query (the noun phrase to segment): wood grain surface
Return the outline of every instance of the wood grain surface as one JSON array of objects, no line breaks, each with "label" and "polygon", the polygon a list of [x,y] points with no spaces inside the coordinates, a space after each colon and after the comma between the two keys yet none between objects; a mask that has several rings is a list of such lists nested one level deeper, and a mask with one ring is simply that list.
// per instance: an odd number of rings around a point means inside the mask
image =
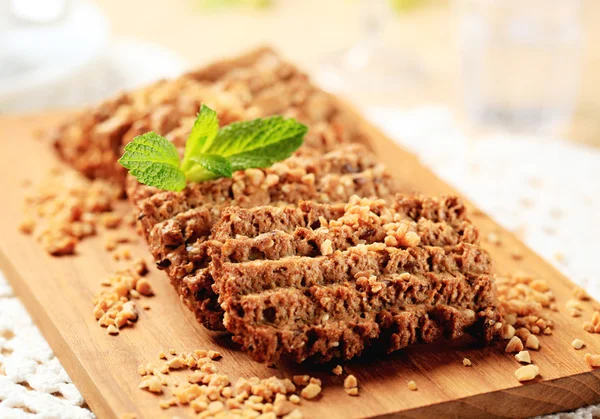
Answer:
[{"label": "wood grain surface", "polygon": [[[22,180],[41,181],[50,168],[59,164],[48,145],[37,139],[35,133],[56,124],[65,113],[0,118],[0,176],[3,194],[0,210],[0,266],[71,377],[99,419],[114,418],[130,411],[139,418],[188,417],[192,409],[175,408],[164,411],[158,407],[158,397],[138,389],[140,378],[136,370],[139,363],[158,362],[157,353],[168,348],[188,351],[199,348],[220,350],[224,357],[219,363],[219,370],[233,378],[256,375],[263,377],[274,375],[289,377],[293,374],[308,373],[323,379],[324,391],[317,401],[303,401],[301,410],[307,418],[402,417],[462,417],[517,418],[571,409],[600,401],[600,370],[593,371],[584,360],[585,352],[600,353],[600,336],[583,332],[582,321],[591,317],[593,303],[587,304],[582,319],[566,316],[564,307],[574,285],[538,256],[484,215],[472,215],[473,220],[483,233],[496,232],[501,237],[502,245],[490,247],[497,272],[525,271],[548,281],[557,298],[560,312],[551,314],[557,325],[553,335],[540,337],[542,350],[531,351],[533,362],[540,367],[541,377],[522,385],[512,375],[519,366],[513,356],[504,353],[502,344],[482,348],[469,341],[413,346],[382,359],[368,355],[346,364],[345,369],[359,378],[360,397],[349,397],[343,390],[343,378],[330,374],[333,365],[315,366],[280,363],[275,370],[253,362],[222,334],[208,332],[197,324],[192,314],[181,304],[164,273],[152,269],[149,277],[157,294],[148,300],[152,309],[140,312],[140,319],[134,327],[125,329],[117,336],[109,336],[92,317],[92,296],[101,289],[100,282],[125,264],[113,260],[104,249],[102,236],[82,241],[75,257],[49,257],[33,238],[17,232],[26,190]],[[455,192],[421,165],[416,158],[365,123],[377,154],[385,162],[406,191],[416,190],[432,194]],[[130,246],[136,255],[151,260],[142,239]],[[584,350],[576,351],[570,346],[573,338],[581,338],[588,344]],[[416,392],[409,391],[406,384],[413,379],[419,387]],[[465,356],[474,364],[469,369],[461,364]],[[514,253],[522,254],[520,261],[513,258]]]}]

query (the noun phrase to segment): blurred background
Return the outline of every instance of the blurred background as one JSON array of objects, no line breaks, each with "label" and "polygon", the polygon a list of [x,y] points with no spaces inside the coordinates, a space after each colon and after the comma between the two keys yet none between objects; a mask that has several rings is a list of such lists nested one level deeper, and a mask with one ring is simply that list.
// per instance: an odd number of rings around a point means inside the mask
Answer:
[{"label": "blurred background", "polygon": [[174,77],[184,71],[267,44],[311,75],[323,88],[346,97],[393,138],[419,156],[425,164],[583,286],[597,279],[591,262],[600,248],[600,55],[600,0],[111,0],[0,0],[0,115],[80,107],[163,77]]},{"label": "blurred background", "polygon": [[75,106],[95,102],[118,91],[190,68],[267,43],[312,74],[325,88],[342,93],[364,106],[413,107],[422,104],[443,104],[472,129],[498,128],[557,135],[589,144],[600,145],[600,53],[599,2],[595,0],[257,0],[87,0],[0,0],[0,113]]}]

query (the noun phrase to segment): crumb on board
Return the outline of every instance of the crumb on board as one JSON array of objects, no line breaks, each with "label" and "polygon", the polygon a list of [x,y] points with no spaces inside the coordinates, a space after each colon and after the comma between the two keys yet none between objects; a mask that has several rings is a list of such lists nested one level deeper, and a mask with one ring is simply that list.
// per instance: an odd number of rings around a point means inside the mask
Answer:
[{"label": "crumb on board", "polygon": [[522,341],[518,336],[513,336],[513,337],[508,343],[505,349],[505,352],[509,353],[513,353],[522,351],[524,348]]},{"label": "crumb on board", "polygon": [[304,398],[308,400],[312,399],[316,397],[320,394],[322,390],[321,386],[315,383],[309,383],[307,386],[302,389],[300,395]]},{"label": "crumb on board", "polygon": [[531,359],[530,354],[528,351],[524,350],[519,352],[515,355],[515,359],[519,362],[529,364],[531,363]]},{"label": "crumb on board", "polygon": [[332,373],[337,376],[341,375],[343,373],[343,369],[341,365],[338,365],[332,369]]},{"label": "crumb on board", "polygon": [[[138,366],[138,372],[142,376],[138,388],[164,397],[157,400],[159,408],[166,410],[175,407],[188,407],[201,418],[226,417],[234,413],[240,417],[265,417],[291,419],[302,419],[303,415],[298,408],[301,403],[301,397],[310,400],[316,398],[322,391],[321,381],[316,378],[308,376],[295,376],[307,386],[300,390],[290,379],[273,377],[261,379],[257,377],[241,378],[234,382],[226,375],[219,373],[214,359],[216,351],[198,349],[190,352],[179,352],[175,359],[181,360],[176,364],[165,363],[162,369],[151,363]],[[184,376],[168,374],[173,369],[188,371],[184,382]],[[186,363],[179,365],[184,359]],[[169,351],[176,353],[174,349]]]},{"label": "crumb on board", "polygon": [[581,301],[588,301],[591,299],[586,290],[580,287],[575,287],[573,290],[573,297]]},{"label": "crumb on board", "polygon": [[589,333],[600,333],[600,311],[594,311],[590,322],[584,322],[583,326],[584,330],[588,332]]},{"label": "crumb on board", "polygon": [[525,347],[531,349],[537,350],[541,347],[540,346],[539,340],[536,335],[532,334],[530,334],[527,338],[525,343]]},{"label": "crumb on board", "polygon": [[528,381],[532,380],[538,376],[540,372],[538,367],[532,364],[528,364],[530,365],[523,366],[517,369],[514,374],[518,381],[522,382],[524,381]]},{"label": "crumb on board", "polygon": [[[539,335],[544,334],[551,334],[555,323],[550,319],[546,310],[551,310],[555,302],[555,297],[546,280],[537,278],[525,273],[513,273],[515,274],[498,276],[496,282],[499,302],[505,312],[503,328],[500,335],[510,341],[516,336],[525,342],[529,334]],[[515,342],[510,346],[514,349]],[[516,333],[513,335],[513,328]]]},{"label": "crumb on board", "polygon": [[585,345],[584,341],[580,339],[577,338],[573,340],[571,344],[573,348],[577,350],[582,349]]},{"label": "crumb on board", "polygon": [[[132,325],[138,320],[139,314],[137,310],[136,305],[132,298],[138,298],[142,295],[152,295],[152,289],[148,281],[132,269],[128,269],[116,273],[101,283],[106,288],[96,294],[93,300],[94,307],[93,314],[98,323],[103,327],[107,327],[107,333],[115,335],[119,333],[119,329]],[[144,285],[139,286],[140,283]]]},{"label": "crumb on board", "polygon": [[469,367],[473,365],[472,364],[471,360],[467,358],[463,358],[462,363],[465,367]]},{"label": "crumb on board", "polygon": [[103,218],[108,214],[112,214],[114,203],[118,200],[120,192],[118,187],[102,180],[89,180],[73,170],[51,170],[41,183],[25,197],[25,216],[17,228],[25,234],[36,234],[36,238],[49,255],[60,256],[74,254],[78,243],[85,238],[95,235],[100,227],[104,227]]},{"label": "crumb on board", "polygon": [[590,367],[596,368],[600,367],[600,355],[588,353],[586,353],[584,358]]},{"label": "crumb on board", "polygon": [[407,383],[407,385],[408,389],[412,391],[416,391],[417,389],[417,384],[412,380]]},{"label": "crumb on board", "polygon": [[344,388],[347,389],[358,387],[358,381],[356,377],[353,375],[351,374],[347,376],[344,381]]}]

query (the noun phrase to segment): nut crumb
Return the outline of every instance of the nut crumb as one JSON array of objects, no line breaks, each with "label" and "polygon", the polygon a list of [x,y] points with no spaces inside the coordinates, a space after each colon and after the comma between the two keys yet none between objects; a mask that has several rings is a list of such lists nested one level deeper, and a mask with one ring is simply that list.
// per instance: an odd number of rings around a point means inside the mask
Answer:
[{"label": "nut crumb", "polygon": [[337,376],[341,375],[343,372],[343,367],[342,369],[341,365],[337,365],[337,366],[333,368],[332,373]]},{"label": "nut crumb", "polygon": [[588,294],[584,289],[580,287],[577,287],[573,289],[573,297],[581,301],[588,301],[590,300],[590,296]]},{"label": "nut crumb", "polygon": [[505,324],[502,329],[501,335],[502,339],[508,340],[512,339],[515,335],[516,331],[514,327],[510,324]]},{"label": "nut crumb", "polygon": [[529,352],[524,350],[519,352],[515,355],[516,360],[522,363],[530,364],[531,362],[531,358]]},{"label": "nut crumb", "polygon": [[24,234],[29,235],[33,233],[35,228],[36,223],[34,219],[30,217],[26,217],[26,218],[22,220],[19,224],[18,229]]},{"label": "nut crumb", "polygon": [[534,335],[532,334],[528,336],[526,340],[525,347],[536,350],[540,348],[539,339]]},{"label": "nut crumb", "polygon": [[536,365],[531,364],[518,368],[515,372],[515,376],[519,382],[532,380],[539,375],[539,369]]},{"label": "nut crumb", "polygon": [[159,359],[166,359],[167,357],[166,353],[162,351],[158,354]]},{"label": "nut crumb", "polygon": [[358,387],[354,387],[350,388],[346,388],[345,391],[348,395],[354,396],[358,396],[359,392]]},{"label": "nut crumb", "polygon": [[522,351],[524,349],[523,344],[521,340],[518,336],[514,336],[508,343],[505,349],[505,352],[511,353],[518,352]]},{"label": "nut crumb", "polygon": [[303,386],[309,383],[310,377],[309,375],[294,375],[292,379],[293,383],[300,386]]},{"label": "nut crumb", "polygon": [[414,380],[413,382],[412,380],[407,383],[407,385],[408,389],[412,391],[416,391],[417,389],[417,385]]},{"label": "nut crumb", "polygon": [[600,367],[600,355],[590,354],[592,353],[586,353],[584,358],[588,365],[594,368],[596,368]]},{"label": "nut crumb", "polygon": [[322,389],[321,388],[318,384],[310,383],[306,386],[306,387],[302,389],[301,394],[302,397],[309,400],[314,398],[318,396],[320,393]]},{"label": "nut crumb", "polygon": [[347,389],[351,388],[359,386],[358,385],[358,381],[355,376],[351,374],[346,377],[344,381],[344,388]]},{"label": "nut crumb", "polygon": [[472,362],[467,358],[463,358],[462,362],[464,366],[468,367],[472,366]]},{"label": "nut crumb", "polygon": [[584,347],[585,345],[584,341],[580,339],[577,338],[572,341],[572,347],[577,350],[578,350]]},{"label": "nut crumb", "polygon": [[119,330],[116,326],[111,324],[111,325],[108,326],[107,330],[108,334],[113,335],[117,335],[119,334]]},{"label": "nut crumb", "polygon": [[326,256],[332,254],[333,252],[332,242],[330,239],[326,239],[321,245],[320,248],[322,255]]}]

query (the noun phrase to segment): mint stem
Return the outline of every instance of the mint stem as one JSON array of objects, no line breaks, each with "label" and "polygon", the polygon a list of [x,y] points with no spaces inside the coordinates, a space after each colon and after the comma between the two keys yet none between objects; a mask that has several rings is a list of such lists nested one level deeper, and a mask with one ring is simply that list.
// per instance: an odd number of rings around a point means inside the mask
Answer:
[{"label": "mint stem", "polygon": [[195,165],[190,169],[185,172],[185,176],[187,181],[194,182],[204,182],[204,181],[216,179],[220,177],[218,174],[213,173],[199,165]]}]

